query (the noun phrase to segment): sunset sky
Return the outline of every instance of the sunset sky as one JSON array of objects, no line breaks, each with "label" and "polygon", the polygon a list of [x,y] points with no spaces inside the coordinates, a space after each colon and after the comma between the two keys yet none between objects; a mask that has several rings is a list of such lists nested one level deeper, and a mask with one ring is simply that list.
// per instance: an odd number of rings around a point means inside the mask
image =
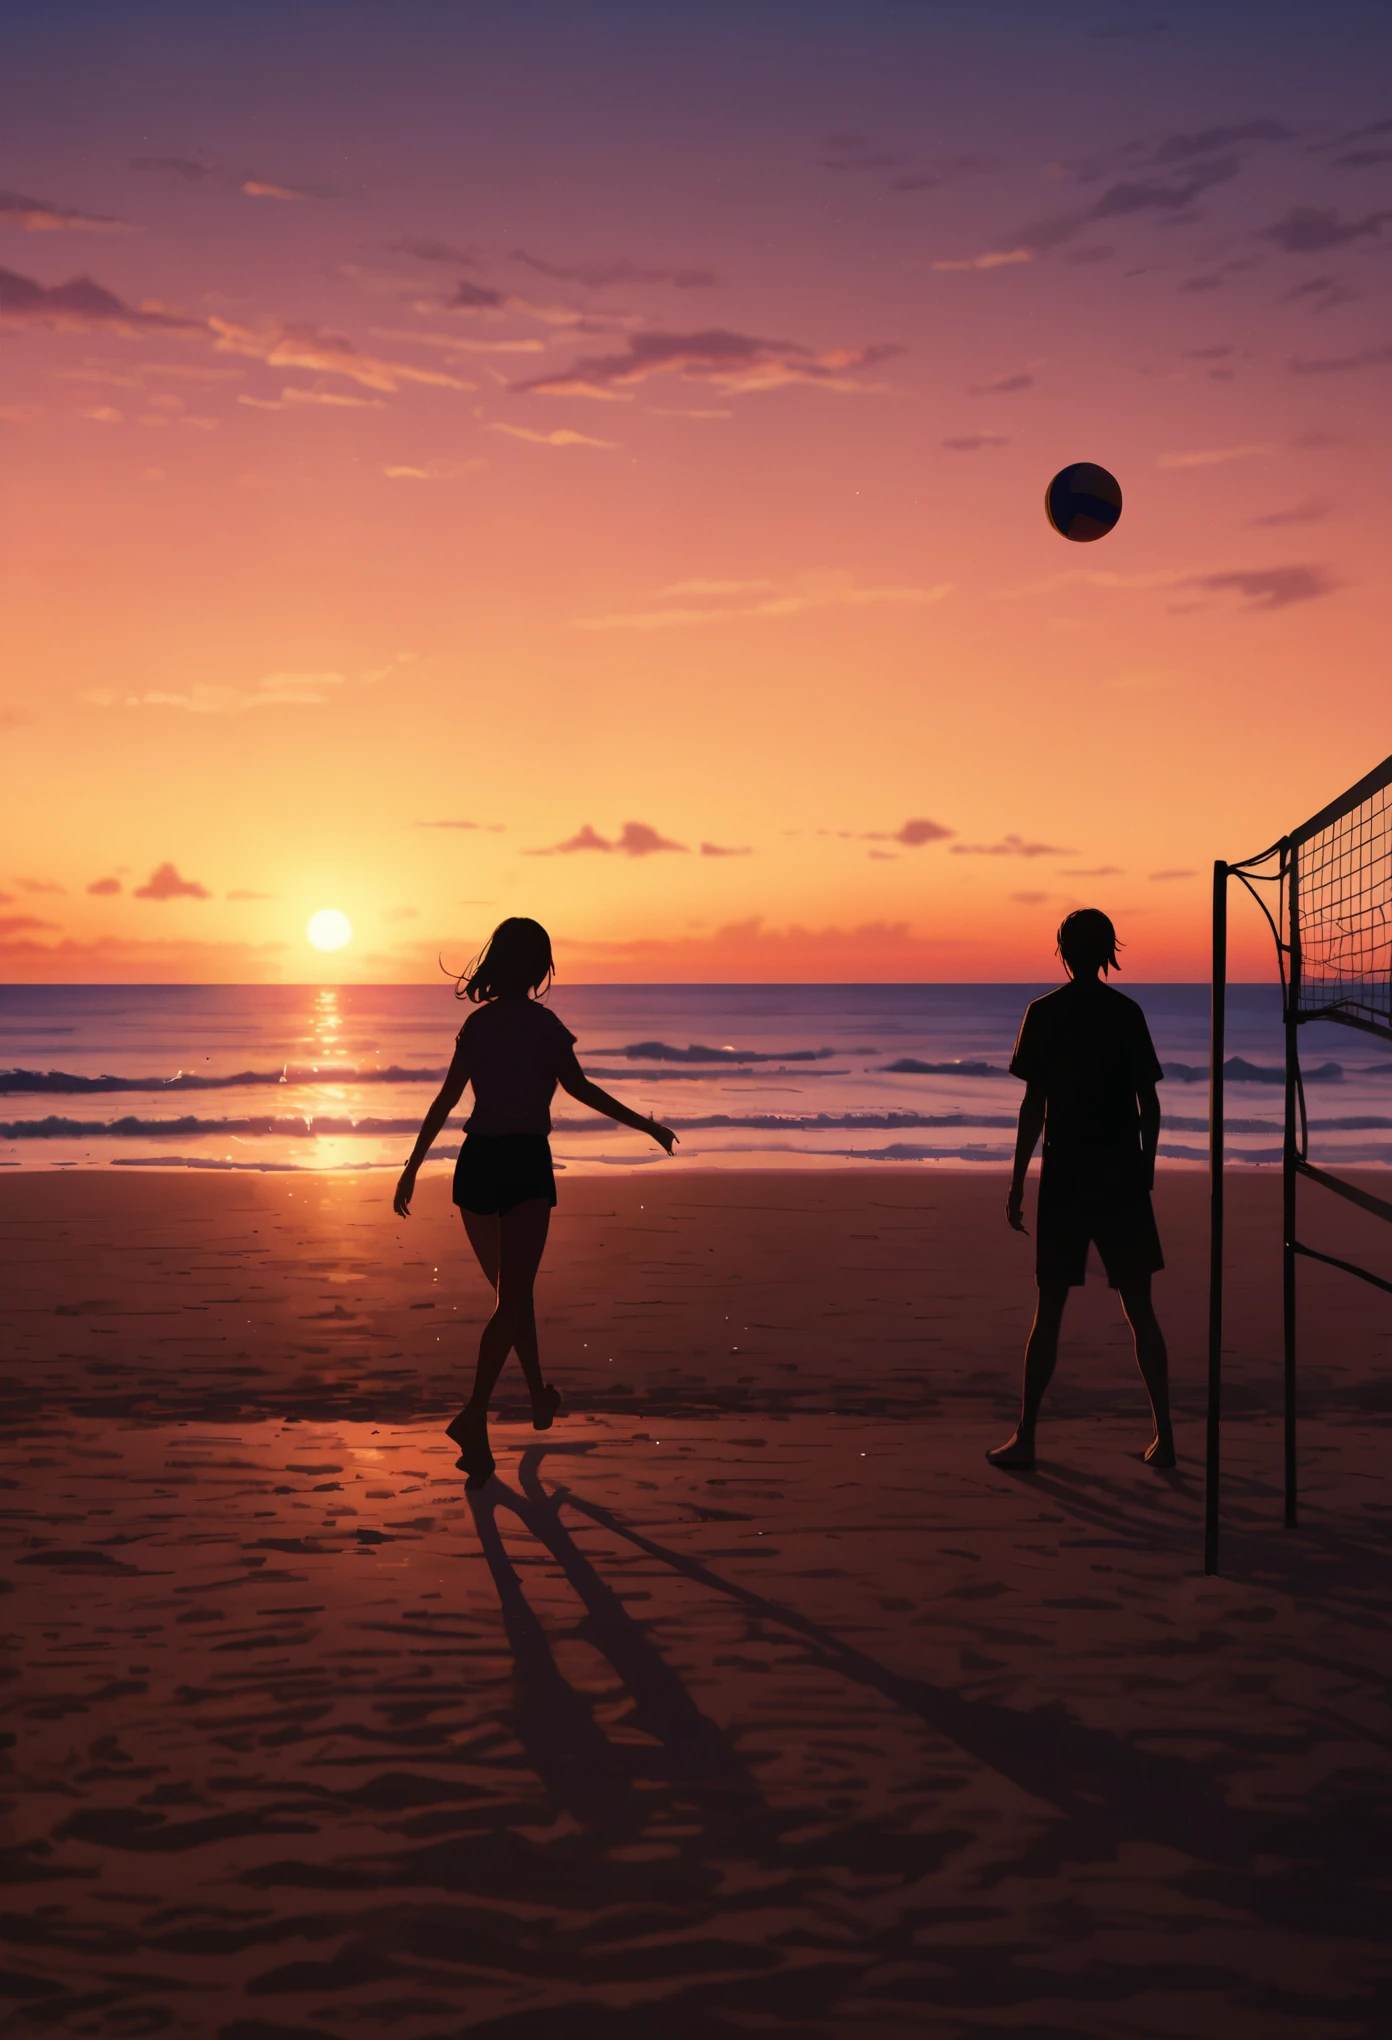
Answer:
[{"label": "sunset sky", "polygon": [[[1132,978],[1204,977],[1211,860],[1255,852],[1391,751],[1386,494],[1392,421],[1392,16],[1384,5],[841,0],[841,4],[460,4],[50,4],[11,11],[0,97],[1,973],[10,980],[421,980],[464,960],[503,913],[532,912],[554,931],[563,980],[1037,979],[1051,974],[1052,929],[1069,905],[1100,904],[1120,923]],[[1105,463],[1126,492],[1119,528],[1094,546],[1066,545],[1042,514],[1049,476],[1076,459]],[[350,917],[353,941],[320,955],[303,931],[328,906]],[[1239,914],[1239,974],[1268,974],[1267,945]]]}]

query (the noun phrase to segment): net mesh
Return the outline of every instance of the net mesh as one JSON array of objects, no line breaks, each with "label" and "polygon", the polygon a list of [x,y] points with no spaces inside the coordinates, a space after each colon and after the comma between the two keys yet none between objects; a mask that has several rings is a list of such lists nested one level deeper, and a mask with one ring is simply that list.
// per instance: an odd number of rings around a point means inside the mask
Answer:
[{"label": "net mesh", "polygon": [[1370,1029],[1392,1039],[1392,775],[1390,771],[1381,784],[1299,844],[1296,894],[1301,964],[1295,1009],[1300,1018],[1322,1017]]}]

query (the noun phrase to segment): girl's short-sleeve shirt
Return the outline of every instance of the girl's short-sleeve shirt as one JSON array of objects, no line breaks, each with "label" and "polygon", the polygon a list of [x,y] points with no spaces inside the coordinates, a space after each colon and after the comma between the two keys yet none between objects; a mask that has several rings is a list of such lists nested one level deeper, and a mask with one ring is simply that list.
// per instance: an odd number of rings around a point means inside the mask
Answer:
[{"label": "girl's short-sleeve shirt", "polygon": [[466,1131],[480,1136],[547,1135],[551,1131],[550,1106],[560,1071],[576,1038],[552,1010],[527,997],[500,997],[479,1007],[460,1029],[459,1042],[467,1048],[469,1076],[474,1095],[474,1107],[466,1123]]}]

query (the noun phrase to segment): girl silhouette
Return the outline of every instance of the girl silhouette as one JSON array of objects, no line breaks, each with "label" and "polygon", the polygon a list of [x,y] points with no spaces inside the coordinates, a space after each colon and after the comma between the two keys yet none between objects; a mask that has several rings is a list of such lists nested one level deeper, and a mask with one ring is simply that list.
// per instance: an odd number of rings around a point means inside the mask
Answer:
[{"label": "girl silhouette", "polygon": [[548,1430],[561,1404],[560,1392],[541,1377],[532,1291],[557,1196],[549,1144],[551,1099],[558,1084],[579,1103],[653,1138],[669,1155],[677,1139],[671,1130],[630,1110],[586,1078],[573,1052],[574,1036],[540,1000],[555,973],[549,936],[536,920],[511,916],[500,924],[455,990],[477,1008],[464,1023],[443,1086],[429,1109],[394,1195],[394,1212],[407,1219],[419,1166],[469,1083],[475,1100],[454,1174],[453,1195],[474,1252],[496,1295],[496,1307],[481,1336],[472,1397],[446,1429],[470,1474],[484,1480],[495,1470],[486,1430],[489,1401],[509,1351],[515,1349],[529,1389],[535,1429]]}]

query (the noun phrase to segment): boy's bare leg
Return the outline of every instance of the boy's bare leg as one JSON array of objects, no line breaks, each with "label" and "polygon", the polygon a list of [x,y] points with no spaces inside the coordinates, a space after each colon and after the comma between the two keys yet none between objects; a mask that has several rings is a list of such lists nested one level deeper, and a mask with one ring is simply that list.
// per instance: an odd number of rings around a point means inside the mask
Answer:
[{"label": "boy's bare leg", "polygon": [[1176,1465],[1169,1404],[1167,1350],[1151,1299],[1151,1279],[1148,1275],[1122,1287],[1120,1292],[1123,1309],[1133,1331],[1137,1363],[1151,1403],[1156,1433],[1144,1456],[1147,1463],[1160,1468],[1170,1468]]},{"label": "boy's bare leg", "polygon": [[1005,1444],[987,1452],[989,1462],[1006,1469],[1027,1470],[1035,1464],[1035,1431],[1039,1410],[1056,1365],[1060,1326],[1069,1293],[1066,1283],[1040,1284],[1036,1314],[1025,1351],[1021,1412],[1016,1430]]}]

